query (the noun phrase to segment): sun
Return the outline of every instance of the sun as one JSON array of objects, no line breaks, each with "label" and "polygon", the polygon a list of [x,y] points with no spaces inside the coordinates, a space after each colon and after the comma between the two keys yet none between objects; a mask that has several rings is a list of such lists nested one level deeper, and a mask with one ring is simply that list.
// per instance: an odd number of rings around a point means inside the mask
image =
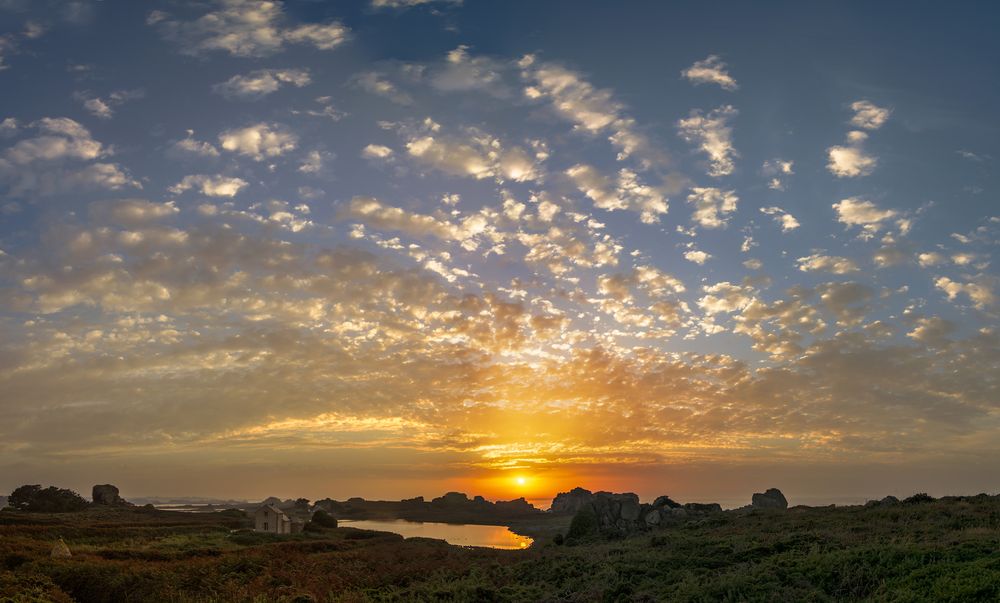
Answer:
[{"label": "sun", "polygon": [[526,478],[522,476],[519,476],[515,478],[515,482],[520,486],[524,486],[527,482],[527,478]]}]

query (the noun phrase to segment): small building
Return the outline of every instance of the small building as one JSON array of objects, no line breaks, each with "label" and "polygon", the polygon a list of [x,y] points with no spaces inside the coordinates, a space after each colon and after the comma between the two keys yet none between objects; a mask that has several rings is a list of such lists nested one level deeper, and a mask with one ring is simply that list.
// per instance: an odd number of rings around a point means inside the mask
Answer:
[{"label": "small building", "polygon": [[302,532],[309,518],[300,513],[296,513],[292,510],[283,510],[273,504],[264,504],[254,512],[254,531],[276,534],[293,534]]},{"label": "small building", "polygon": [[292,520],[288,515],[276,506],[272,504],[268,504],[260,507],[255,511],[254,518],[254,527],[255,531],[277,534],[292,534]]}]

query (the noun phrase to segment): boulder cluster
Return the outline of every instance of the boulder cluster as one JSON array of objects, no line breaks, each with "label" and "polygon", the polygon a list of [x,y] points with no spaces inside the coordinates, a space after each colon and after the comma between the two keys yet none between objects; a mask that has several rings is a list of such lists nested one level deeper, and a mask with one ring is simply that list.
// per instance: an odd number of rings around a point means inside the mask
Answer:
[{"label": "boulder cluster", "polygon": [[583,537],[596,532],[612,535],[624,535],[653,528],[674,518],[722,512],[721,506],[715,503],[707,504],[697,503],[679,504],[667,496],[661,496],[655,499],[652,504],[640,503],[638,495],[631,493],[591,492],[582,488],[576,488],[568,492],[558,494],[551,505],[551,513],[575,514],[570,531],[570,537]]},{"label": "boulder cluster", "polygon": [[[650,504],[640,503],[638,495],[631,493],[592,492],[579,487],[567,492],[557,494],[549,508],[552,513],[575,515],[566,538],[579,539],[598,534],[609,536],[623,536],[669,524],[679,519],[697,518],[723,512],[722,506],[717,503],[679,503],[666,496],[660,496]],[[751,504],[736,511],[782,511],[788,508],[788,502],[779,489],[771,488],[762,493],[754,493]]]}]

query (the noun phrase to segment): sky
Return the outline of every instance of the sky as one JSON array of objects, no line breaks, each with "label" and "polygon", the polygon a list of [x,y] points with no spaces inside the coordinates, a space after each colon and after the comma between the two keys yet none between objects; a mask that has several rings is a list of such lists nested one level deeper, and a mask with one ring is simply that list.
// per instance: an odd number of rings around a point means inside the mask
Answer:
[{"label": "sky", "polygon": [[91,484],[113,482],[128,496],[400,498],[458,490],[495,499],[544,499],[574,486],[737,503],[768,487],[781,487],[792,503],[853,501],[888,494],[997,492],[1000,472],[1000,274],[994,261],[1000,239],[1000,38],[1000,9],[984,3],[764,3],[429,0],[162,0],[0,0],[0,492],[31,482],[89,491]]}]

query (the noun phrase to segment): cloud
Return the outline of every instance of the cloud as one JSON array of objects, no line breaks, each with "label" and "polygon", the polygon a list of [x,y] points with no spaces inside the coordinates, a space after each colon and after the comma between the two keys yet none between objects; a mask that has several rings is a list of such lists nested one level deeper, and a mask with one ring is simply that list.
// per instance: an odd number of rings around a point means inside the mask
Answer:
[{"label": "cloud", "polygon": [[773,206],[761,208],[760,211],[765,214],[770,215],[779,223],[783,232],[787,232],[798,228],[800,224],[795,217],[788,213],[780,207]]},{"label": "cloud", "polygon": [[295,110],[292,111],[293,114],[304,113],[309,116],[326,118],[336,122],[344,118],[347,114],[335,108],[331,101],[331,97],[323,96],[314,100],[321,105],[321,109],[311,109],[303,111]]},{"label": "cloud", "polygon": [[411,212],[388,205],[373,197],[354,197],[346,206],[342,207],[338,215],[340,219],[354,219],[381,230],[399,231],[418,238],[434,237],[440,240],[457,242],[468,250],[476,249],[479,245],[477,237],[487,232],[485,219],[480,215],[469,216],[459,223],[454,223],[445,218]]},{"label": "cloud", "polygon": [[102,119],[109,119],[113,117],[115,108],[129,101],[144,98],[146,92],[140,88],[135,90],[121,90],[112,92],[106,99],[89,95],[89,93],[76,93],[74,96],[83,102],[83,105],[86,110],[95,116]]},{"label": "cloud", "polygon": [[754,292],[752,288],[732,284],[728,280],[711,285],[702,286],[702,290],[706,294],[698,300],[698,305],[706,314],[711,315],[722,313],[732,313],[748,307],[754,299]]},{"label": "cloud", "polygon": [[179,209],[173,202],[159,203],[143,199],[122,199],[110,201],[96,202],[90,205],[90,214],[98,220],[129,227],[144,226],[175,215],[179,213]]},{"label": "cloud", "polygon": [[93,139],[88,129],[70,118],[43,118],[29,125],[36,131],[36,136],[20,140],[0,154],[0,182],[8,183],[8,195],[17,196],[33,193],[46,196],[71,192],[76,190],[141,188],[141,184],[130,176],[126,169],[114,163],[91,163],[82,167],[72,167],[76,164],[91,162],[112,155],[114,150]]},{"label": "cloud", "polygon": [[887,108],[879,107],[866,100],[862,100],[851,103],[851,108],[855,113],[850,122],[854,127],[872,130],[881,128],[891,115],[891,109]]},{"label": "cloud", "polygon": [[699,265],[703,265],[706,261],[712,257],[711,255],[703,251],[697,250],[689,250],[683,254],[685,259]]},{"label": "cloud", "polygon": [[800,270],[804,272],[822,271],[837,274],[847,274],[860,270],[854,261],[845,257],[817,254],[798,258],[796,261]]},{"label": "cloud", "polygon": [[634,158],[645,168],[664,165],[668,163],[666,154],[653,146],[647,137],[637,130],[635,120],[626,114],[624,105],[614,99],[611,91],[595,88],[578,73],[554,64],[540,62],[532,55],[527,55],[519,61],[522,77],[527,83],[524,89],[524,96],[531,100],[547,100],[555,114],[575,125],[574,129],[591,135],[606,134],[610,143],[618,149],[618,160]]},{"label": "cloud", "polygon": [[688,118],[681,119],[677,123],[679,134],[686,142],[695,144],[709,157],[709,165],[708,176],[719,177],[731,174],[734,169],[734,158],[740,156],[733,146],[731,138],[732,130],[728,122],[738,114],[737,110],[729,104],[716,109],[705,115],[699,110],[693,110]]},{"label": "cloud", "polygon": [[502,72],[505,66],[487,57],[474,57],[469,54],[469,47],[462,45],[447,53],[446,58],[443,64],[434,68],[430,77],[430,83],[436,89],[445,93],[477,90],[491,93],[498,96],[505,96],[509,93],[503,83]]},{"label": "cloud", "polygon": [[506,146],[498,139],[477,129],[467,128],[455,135],[442,134],[438,124],[428,120],[418,130],[407,132],[405,145],[408,155],[418,162],[452,175],[471,177],[477,179],[493,178],[500,182],[505,181],[526,182],[540,179],[542,174],[536,158],[520,146]]},{"label": "cloud", "polygon": [[225,150],[248,156],[257,161],[261,161],[266,157],[277,157],[295,149],[298,142],[298,137],[286,127],[279,124],[261,122],[247,127],[223,131],[219,136],[220,146]]},{"label": "cloud", "polygon": [[863,230],[863,238],[870,238],[884,226],[884,222],[899,215],[895,210],[884,210],[877,207],[873,202],[854,197],[832,204],[833,209],[837,212],[838,221],[848,226],[860,226]]},{"label": "cloud", "polygon": [[403,9],[435,3],[460,5],[464,0],[371,0],[371,6],[376,9]]},{"label": "cloud", "polygon": [[17,50],[17,44],[13,35],[0,35],[0,71],[4,71],[10,67],[5,64],[5,56],[7,55],[14,54]]},{"label": "cloud", "polygon": [[731,77],[727,71],[727,66],[717,55],[710,55],[705,59],[700,61],[696,61],[692,66],[682,71],[681,75],[696,85],[708,83],[715,84],[726,90],[733,91],[737,89],[738,85],[734,78]]},{"label": "cloud", "polygon": [[191,55],[199,55],[217,51],[240,57],[265,57],[281,52],[287,44],[305,44],[321,50],[329,50],[341,45],[349,38],[350,30],[338,21],[315,24],[289,25],[283,11],[283,3],[279,0],[214,0],[211,4],[212,10],[193,20],[178,19],[162,11],[152,11],[147,18],[147,24],[158,29],[163,37],[177,45],[179,52]]},{"label": "cloud", "polygon": [[934,346],[940,346],[949,343],[948,336],[954,333],[958,327],[954,322],[938,317],[922,317],[917,319],[917,323],[913,330],[906,334],[907,336],[921,343]]},{"label": "cloud", "polygon": [[926,252],[924,253],[920,253],[918,257],[918,262],[921,267],[931,267],[943,264],[947,262],[947,258],[943,254],[936,252]]},{"label": "cloud", "polygon": [[172,194],[181,194],[188,190],[194,189],[207,196],[224,197],[233,197],[249,183],[239,178],[217,175],[208,175],[201,174],[185,176],[180,182],[168,189]]},{"label": "cloud", "polygon": [[224,82],[213,86],[213,91],[228,98],[251,100],[258,99],[277,91],[285,84],[301,88],[311,83],[310,72],[306,69],[264,69],[255,71],[245,75],[236,75]]},{"label": "cloud", "polygon": [[874,170],[878,162],[876,157],[866,154],[863,148],[863,144],[867,139],[868,135],[860,131],[853,131],[848,133],[847,141],[849,146],[833,146],[827,149],[828,159],[827,169],[838,178],[850,178],[870,175]]},{"label": "cloud", "polygon": [[736,210],[739,199],[733,190],[725,191],[717,188],[705,187],[693,187],[687,198],[688,203],[694,205],[695,209],[692,215],[692,220],[705,228],[713,229],[723,227],[728,223],[729,215]]},{"label": "cloud", "polygon": [[793,168],[795,163],[790,160],[786,160],[776,159],[765,161],[762,166],[762,174],[768,178],[768,188],[775,190],[784,191],[786,184],[786,177],[794,174]]},{"label": "cloud", "polygon": [[15,135],[19,128],[18,120],[14,118],[8,117],[0,121],[0,137],[7,138]]},{"label": "cloud", "polygon": [[176,157],[182,158],[189,157],[214,158],[219,156],[219,151],[210,142],[201,141],[194,139],[194,130],[188,130],[186,137],[173,143],[169,148],[168,153]]},{"label": "cloud", "polygon": [[949,301],[953,301],[961,294],[966,295],[976,308],[983,310],[996,303],[996,297],[988,278],[981,277],[973,281],[962,282],[953,280],[947,277],[938,277],[934,282],[935,287],[945,293]]},{"label": "cloud", "polygon": [[392,149],[384,145],[372,144],[368,144],[362,149],[361,156],[367,159],[387,161],[391,159],[394,153]]},{"label": "cloud", "polygon": [[571,179],[581,192],[593,201],[596,207],[610,211],[625,209],[638,212],[643,223],[651,224],[659,222],[660,216],[668,212],[668,201],[662,190],[642,183],[634,172],[624,168],[619,171],[617,181],[613,182],[592,166],[577,164],[566,170],[566,175]]},{"label": "cloud", "polygon": [[376,72],[365,72],[355,76],[350,80],[354,86],[371,94],[385,98],[396,104],[403,105],[412,105],[414,101],[412,97],[407,93],[399,89],[396,84],[386,78],[383,74]]},{"label": "cloud", "polygon": [[316,174],[322,171],[326,161],[332,158],[331,154],[317,150],[309,151],[304,160],[299,166],[298,171],[305,174]]}]

